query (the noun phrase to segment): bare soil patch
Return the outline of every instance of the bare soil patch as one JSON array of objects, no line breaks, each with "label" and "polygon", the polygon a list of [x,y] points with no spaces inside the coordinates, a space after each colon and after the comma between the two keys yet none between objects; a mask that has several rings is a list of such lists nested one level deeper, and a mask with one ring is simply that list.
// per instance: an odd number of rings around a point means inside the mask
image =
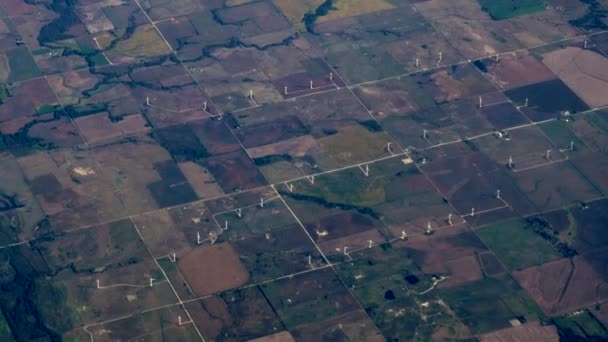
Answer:
[{"label": "bare soil patch", "polygon": [[237,287],[247,282],[249,276],[246,270],[240,261],[238,255],[230,245],[226,243],[204,246],[195,249],[181,258],[178,262],[178,267],[189,285],[196,295],[201,296]]},{"label": "bare soil patch", "polygon": [[591,107],[599,107],[608,105],[608,69],[608,59],[597,53],[590,50],[586,50],[576,47],[567,47],[543,55],[543,63],[550,69],[583,100]]}]

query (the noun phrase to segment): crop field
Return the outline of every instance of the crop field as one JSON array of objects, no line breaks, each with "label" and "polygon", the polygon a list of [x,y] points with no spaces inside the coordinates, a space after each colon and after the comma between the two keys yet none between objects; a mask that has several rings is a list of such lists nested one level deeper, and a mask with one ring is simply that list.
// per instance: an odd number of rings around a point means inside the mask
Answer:
[{"label": "crop field", "polygon": [[[530,227],[527,227],[525,222],[516,220],[503,223],[496,224],[479,229],[477,233],[485,244],[496,253],[499,259],[511,270],[517,270],[531,266],[545,263],[560,257],[557,251],[548,243],[539,236],[534,233]],[[508,239],[503,239],[505,235],[511,237]]]},{"label": "crop field", "polygon": [[479,1],[483,11],[487,12],[494,20],[500,20],[544,10],[546,6],[544,0],[515,0],[517,1],[502,0],[492,1],[484,0]]},{"label": "crop field", "polygon": [[598,340],[608,338],[608,238],[604,232],[608,222],[608,75],[607,0],[94,0],[52,1],[0,0],[0,341],[287,341],[491,341]]},{"label": "crop field", "polygon": [[603,301],[608,293],[608,286],[605,281],[605,276],[600,273],[582,257],[576,257],[571,260],[565,259],[556,260],[543,265],[533,267],[516,272],[514,275],[523,286],[548,315],[560,315],[574,311],[578,307],[590,306]]}]

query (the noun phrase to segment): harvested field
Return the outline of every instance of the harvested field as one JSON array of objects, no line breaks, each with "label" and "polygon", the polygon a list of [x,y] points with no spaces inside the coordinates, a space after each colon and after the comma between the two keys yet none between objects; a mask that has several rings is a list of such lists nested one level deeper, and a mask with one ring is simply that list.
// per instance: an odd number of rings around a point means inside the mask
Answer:
[{"label": "harvested field", "polygon": [[[565,207],[581,201],[585,201],[598,198],[600,194],[592,184],[585,178],[567,161],[556,163],[517,173],[516,178],[521,189],[538,208],[544,211]],[[564,179],[568,179],[568,182],[563,182]]]},{"label": "harvested field", "polygon": [[583,49],[575,47],[566,47],[566,48],[547,53],[543,55],[543,63],[551,70],[582,99],[586,102],[589,107],[594,108],[600,107],[608,105],[608,69],[608,58],[590,50]]},{"label": "harvested field", "polygon": [[154,258],[159,258],[175,253],[179,256],[183,255],[191,249],[191,240],[189,242],[185,233],[177,229],[169,214],[165,209],[155,211],[136,216],[132,219],[142,236],[142,237]]},{"label": "harvested field", "polygon": [[402,89],[391,89],[390,79],[384,83],[360,86],[354,89],[357,94],[362,100],[366,107],[376,115],[382,116],[394,114],[402,114],[414,111],[418,109],[416,102],[411,97],[408,92]]},{"label": "harvested field", "polygon": [[366,216],[354,213],[345,212],[330,216],[314,222],[307,223],[305,226],[314,239],[320,241],[326,241],[341,238],[353,234],[362,232],[371,229],[376,225],[375,221]]},{"label": "harvested field", "polygon": [[242,151],[239,151],[212,157],[200,161],[201,165],[205,167],[213,176],[224,191],[228,193],[240,189],[249,189],[266,185],[266,181],[264,177],[256,167],[252,160],[248,157],[246,153]]},{"label": "harvested field", "polygon": [[485,252],[487,250],[479,239],[473,233],[467,232],[465,233],[444,236],[413,242],[407,246],[408,255],[425,274],[434,275],[443,275],[448,278],[437,286],[441,287],[450,287],[463,283],[480,279],[482,276],[479,260],[477,254]]},{"label": "harvested field", "polygon": [[484,59],[474,63],[477,67],[494,81],[500,88],[505,90],[550,80],[556,78],[556,75],[540,61],[527,52],[519,52],[500,55],[498,61],[492,58]]},{"label": "harvested field", "polygon": [[383,132],[373,132],[360,125],[355,126],[348,126],[340,130],[335,134],[319,139],[318,142],[322,153],[316,158],[321,168],[326,170],[332,168],[350,165],[365,161],[373,160],[387,154],[385,147],[390,140]]},{"label": "harvested field", "polygon": [[221,244],[209,245],[198,247],[194,249],[178,260],[178,267],[184,278],[196,295],[201,296],[210,294],[226,290],[240,286],[246,283],[249,278],[249,274],[240,261],[238,255],[229,243],[222,243]]},{"label": "harvested field", "polygon": [[537,321],[524,324],[503,329],[480,336],[480,342],[507,342],[524,341],[547,342],[557,341],[559,337],[555,326],[547,325],[542,325]]},{"label": "harvested field", "polygon": [[525,115],[533,121],[540,121],[557,117],[566,111],[573,113],[584,111],[590,108],[569,88],[564,84],[560,79],[541,82],[512,89],[504,92],[516,105],[523,105],[528,98],[528,106],[522,109]]},{"label": "harvested field", "polygon": [[334,255],[342,255],[346,246],[351,251],[368,248],[370,240],[375,245],[385,242],[385,237],[376,229],[369,230],[357,233],[351,234],[342,238],[329,240],[319,240],[317,243],[324,254],[329,256]]},{"label": "harvested field", "polygon": [[482,112],[484,116],[496,129],[501,130],[529,123],[529,121],[510,103],[503,103],[499,104],[482,108],[481,112]]},{"label": "harvested field", "polygon": [[560,259],[539,266],[535,266],[521,271],[514,272],[514,276],[548,315],[559,315],[568,313],[584,307],[591,306],[608,299],[608,284],[602,276],[582,257],[577,256],[572,259]]},{"label": "harvested field", "polygon": [[[106,54],[112,63],[117,63],[132,62],[137,59],[165,54],[169,52],[169,48],[152,25],[144,25],[136,28],[134,33],[126,40],[121,40],[109,50]],[[104,32],[95,38],[102,48],[108,48],[114,38],[109,34]]]},{"label": "harvested field", "polygon": [[265,156],[280,155],[289,155],[293,157],[303,157],[310,154],[318,153],[319,149],[317,141],[310,134],[298,137],[267,145],[250,148],[249,147],[248,152],[252,158],[260,158]]},{"label": "harvested field", "polygon": [[385,338],[364,311],[355,311],[341,316],[336,316],[322,322],[317,322],[302,326],[296,329],[292,333],[298,339],[304,341],[319,341],[334,340],[338,338],[346,338],[350,341],[356,341],[379,342],[385,341]]},{"label": "harvested field", "polygon": [[194,302],[187,303],[186,308],[190,313],[195,323],[200,329],[205,339],[219,341],[226,340],[230,341],[241,340],[245,341],[269,335],[286,329],[258,287],[228,292],[218,296],[213,296]]},{"label": "harvested field", "polygon": [[90,144],[108,142],[119,139],[123,137],[147,131],[149,128],[144,118],[138,114],[128,116],[117,122],[110,121],[108,113],[100,113],[92,115],[76,118],[74,121],[84,139]]},{"label": "harvested field", "polygon": [[224,192],[213,177],[209,171],[202,166],[194,162],[183,162],[178,164],[181,171],[188,182],[196,193],[198,197],[202,199],[207,198],[211,198],[223,195]]},{"label": "harvested field", "polygon": [[249,125],[238,130],[237,136],[243,144],[245,148],[248,148],[270,144],[304,135],[309,133],[309,129],[302,123],[298,117],[294,116],[286,116],[276,120],[266,123]]},{"label": "harvested field", "polygon": [[326,15],[319,17],[319,22],[323,22],[348,17],[357,16],[378,11],[393,9],[395,6],[390,1],[384,0],[336,0],[332,1],[333,7]]},{"label": "harvested field", "polygon": [[291,333],[288,331],[284,331],[270,335],[247,341],[249,342],[295,342],[295,340]]},{"label": "harvested field", "polygon": [[[356,300],[340,281],[333,270],[326,268],[313,273],[307,273],[265,284],[261,288],[269,302],[278,314],[286,328],[292,330],[297,327],[305,324],[322,321],[331,317],[358,310],[359,306]],[[285,298],[291,299],[289,302]]]}]

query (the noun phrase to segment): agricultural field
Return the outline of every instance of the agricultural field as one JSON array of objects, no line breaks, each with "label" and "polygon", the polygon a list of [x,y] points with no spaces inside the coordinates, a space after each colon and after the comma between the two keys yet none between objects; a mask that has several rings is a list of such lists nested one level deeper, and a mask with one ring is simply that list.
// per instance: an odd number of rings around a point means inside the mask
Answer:
[{"label": "agricultural field", "polygon": [[0,341],[373,341],[591,341],[608,339],[608,198],[608,0],[2,0],[0,10]]}]

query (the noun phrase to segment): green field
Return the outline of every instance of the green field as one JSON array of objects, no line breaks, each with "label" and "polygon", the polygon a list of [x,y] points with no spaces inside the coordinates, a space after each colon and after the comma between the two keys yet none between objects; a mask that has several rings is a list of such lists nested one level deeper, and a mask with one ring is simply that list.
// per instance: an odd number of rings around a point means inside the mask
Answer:
[{"label": "green field", "polygon": [[0,341],[14,341],[11,331],[10,327],[6,321],[4,316],[2,312],[0,310]]},{"label": "green field", "polygon": [[526,321],[532,321],[543,317],[542,311],[512,277],[508,276],[500,278],[486,278],[440,291],[440,295],[455,312],[462,322],[470,328],[473,333],[479,334],[511,326],[508,321],[517,317]]},{"label": "green field", "polygon": [[608,331],[604,325],[598,320],[587,310],[582,310],[560,317],[554,318],[553,320],[558,328],[560,335],[564,340],[573,341],[585,341],[589,340],[598,341],[608,339]]},{"label": "green field", "polygon": [[544,10],[546,5],[543,0],[478,0],[483,10],[487,12],[494,20],[501,20],[527,14]]},{"label": "green field", "polygon": [[481,239],[510,270],[514,270],[526,268],[535,265],[542,264],[560,257],[557,251],[547,242],[539,236],[531,229],[526,229],[526,225],[525,221],[515,220],[485,227],[476,231]]},{"label": "green field", "polygon": [[36,64],[33,58],[29,52],[26,47],[20,47],[9,51],[7,54],[9,60],[10,72],[10,81],[20,81],[25,80],[36,77],[42,75]]},{"label": "green field", "polygon": [[581,148],[583,144],[574,133],[573,131],[569,129],[563,121],[559,120],[554,120],[538,125],[541,129],[555,145],[561,149],[569,148],[570,142],[574,142],[576,148]]}]

